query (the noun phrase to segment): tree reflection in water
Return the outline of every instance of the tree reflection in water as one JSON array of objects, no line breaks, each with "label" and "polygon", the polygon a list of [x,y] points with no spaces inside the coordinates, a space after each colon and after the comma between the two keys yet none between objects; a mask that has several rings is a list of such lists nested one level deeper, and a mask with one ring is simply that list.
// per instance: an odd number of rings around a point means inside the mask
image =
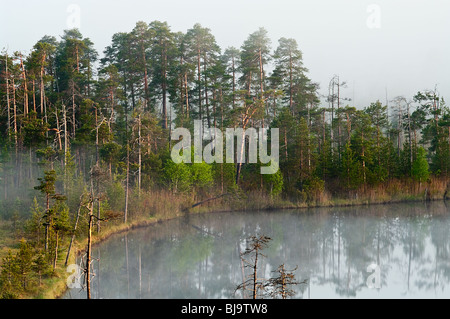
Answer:
[{"label": "tree reflection in water", "polygon": [[[450,294],[450,216],[445,202],[427,204],[418,203],[346,208],[329,208],[293,211],[223,213],[200,215],[192,215],[113,237],[94,249],[94,256],[102,256],[94,265],[95,277],[92,288],[92,298],[233,298],[234,289],[242,280],[243,272],[239,252],[245,250],[246,239],[253,235],[266,235],[273,239],[264,253],[267,257],[261,260],[260,273],[268,277],[282,263],[289,269],[298,268],[295,275],[298,280],[308,279],[308,285],[297,286],[294,298],[448,298]],[[372,264],[380,265],[380,289],[369,289],[366,284],[367,278],[372,274],[367,272],[367,267]],[[85,292],[74,289],[66,293],[65,298],[85,298]]]}]

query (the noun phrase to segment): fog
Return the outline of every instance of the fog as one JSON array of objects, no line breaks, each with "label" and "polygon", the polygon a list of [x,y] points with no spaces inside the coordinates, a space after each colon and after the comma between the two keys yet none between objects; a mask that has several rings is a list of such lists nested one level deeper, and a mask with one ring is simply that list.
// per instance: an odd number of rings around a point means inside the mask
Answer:
[{"label": "fog", "polygon": [[96,1],[80,0],[63,1],[59,0],[23,1],[2,1],[0,16],[0,49],[6,48],[10,52],[17,50],[29,52],[33,45],[44,35],[60,36],[64,30],[72,26],[73,4],[79,11],[79,27],[84,36],[92,40],[100,54],[109,43],[114,32],[130,32],[138,20],[149,22],[154,20],[167,21],[173,31],[185,31],[198,22],[211,30],[222,50],[229,46],[240,47],[249,34],[261,27],[266,28],[272,40],[272,50],[276,49],[280,37],[295,38],[303,52],[305,65],[310,71],[309,76],[321,86],[320,94],[327,94],[329,81],[335,74],[348,83],[341,95],[353,100],[350,104],[361,108],[378,99],[384,102],[402,94],[410,99],[417,91],[436,88],[444,98],[450,96],[450,84],[447,76],[450,72],[450,45],[448,41],[450,26],[448,15],[450,11],[450,2],[443,0],[310,0],[247,0],[243,1],[179,0],[156,1],[152,0],[100,0]]},{"label": "fog", "polygon": [[[215,299],[241,297],[242,291],[235,292],[235,288],[243,281],[242,271],[248,276],[252,273],[249,268],[243,270],[239,252],[246,250],[249,236],[267,236],[272,239],[258,261],[258,277],[267,279],[276,275],[273,271],[282,263],[288,270],[297,269],[293,272],[297,281],[309,280],[307,285],[289,286],[295,293],[294,299],[307,298],[333,299],[348,298],[369,299],[436,298],[445,298],[449,296],[449,258],[448,251],[450,240],[447,230],[450,222],[448,208],[443,201],[430,204],[397,204],[366,207],[313,209],[296,211],[247,212],[188,215],[184,217],[111,237],[93,250],[95,276],[92,282],[92,298]],[[67,292],[63,298],[85,298],[87,292],[76,287]],[[246,260],[252,264],[251,257],[245,256]]]}]

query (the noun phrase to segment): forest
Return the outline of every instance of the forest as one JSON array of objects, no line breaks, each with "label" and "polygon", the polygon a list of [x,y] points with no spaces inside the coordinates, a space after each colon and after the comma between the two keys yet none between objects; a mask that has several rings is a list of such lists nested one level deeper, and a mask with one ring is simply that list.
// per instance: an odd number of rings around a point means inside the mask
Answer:
[{"label": "forest", "polygon": [[[347,83],[337,75],[331,75],[326,97],[319,94],[319,84],[310,79],[299,44],[293,38],[283,38],[272,44],[267,31],[263,27],[249,35],[240,48],[220,48],[210,29],[198,24],[184,32],[173,32],[167,22],[154,21],[150,23],[138,22],[132,30],[114,34],[109,45],[101,53],[97,52],[92,41],[82,35],[78,29],[65,30],[60,37],[45,35],[26,53],[1,51],[0,58],[0,251],[1,262],[0,288],[1,298],[46,297],[44,292],[57,281],[63,281],[71,247],[90,246],[91,237],[134,223],[144,222],[150,218],[165,219],[194,211],[235,210],[362,204],[408,200],[441,199],[447,197],[450,172],[450,110],[437,89],[422,88],[413,96],[400,96],[386,102],[374,101],[369,105],[353,105],[342,93]],[[207,163],[175,164],[171,159],[171,129],[182,127],[192,131],[197,119],[207,128],[278,128],[280,133],[280,170],[274,175],[260,175],[260,163],[230,164]]]}]

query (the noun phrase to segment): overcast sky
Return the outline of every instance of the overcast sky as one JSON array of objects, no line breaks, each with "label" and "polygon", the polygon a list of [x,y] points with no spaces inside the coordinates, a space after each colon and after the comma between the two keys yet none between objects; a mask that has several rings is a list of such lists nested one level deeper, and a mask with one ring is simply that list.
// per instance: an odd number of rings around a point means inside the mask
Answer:
[{"label": "overcast sky", "polygon": [[323,94],[327,94],[329,81],[336,74],[349,85],[341,95],[355,100],[349,103],[362,108],[377,100],[386,101],[386,91],[389,100],[401,94],[410,99],[417,91],[436,88],[444,98],[450,98],[450,1],[446,0],[247,0],[218,1],[214,0],[70,0],[19,0],[11,1],[1,0],[0,13],[0,49],[7,48],[9,52],[20,50],[27,53],[44,34],[58,37],[76,21],[76,12],[79,8],[79,27],[84,37],[90,37],[102,57],[103,48],[110,44],[113,33],[131,31],[137,21],[150,22],[156,20],[167,21],[173,31],[185,31],[198,22],[211,30],[222,50],[229,46],[240,47],[249,34],[263,26],[272,40],[272,50],[276,49],[279,37],[287,37],[296,39],[304,56],[304,63],[312,80],[319,83]]}]

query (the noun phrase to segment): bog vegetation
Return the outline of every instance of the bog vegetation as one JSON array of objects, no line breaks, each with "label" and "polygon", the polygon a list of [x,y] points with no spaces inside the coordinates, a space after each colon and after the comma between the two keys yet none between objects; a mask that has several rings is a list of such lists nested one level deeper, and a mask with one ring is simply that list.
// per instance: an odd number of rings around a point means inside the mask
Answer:
[{"label": "bog vegetation", "polygon": [[[438,91],[425,89],[410,97],[397,97],[386,106],[378,100],[368,105],[354,105],[343,97],[346,84],[335,75],[328,84],[329,94],[324,100],[318,93],[319,85],[309,78],[303,63],[302,53],[295,39],[280,38],[278,43],[272,44],[266,30],[262,28],[249,35],[240,48],[220,48],[210,30],[198,24],[185,32],[173,32],[166,22],[155,21],[150,23],[138,22],[132,31],[114,34],[108,47],[100,54],[90,39],[83,36],[78,29],[65,30],[60,38],[46,35],[25,53],[3,51],[0,57],[0,212],[2,267],[0,277],[1,295],[5,298],[40,296],[56,278],[63,281],[68,249],[83,241],[90,232],[95,236],[114,228],[152,218],[169,218],[188,211],[195,205],[195,210],[264,208],[282,206],[328,205],[442,197],[447,195],[447,178],[450,174],[450,111]],[[176,127],[193,128],[194,120],[200,120],[206,128],[272,127],[280,129],[280,171],[274,175],[260,175],[260,164],[174,164],[170,158],[170,130]]]}]

